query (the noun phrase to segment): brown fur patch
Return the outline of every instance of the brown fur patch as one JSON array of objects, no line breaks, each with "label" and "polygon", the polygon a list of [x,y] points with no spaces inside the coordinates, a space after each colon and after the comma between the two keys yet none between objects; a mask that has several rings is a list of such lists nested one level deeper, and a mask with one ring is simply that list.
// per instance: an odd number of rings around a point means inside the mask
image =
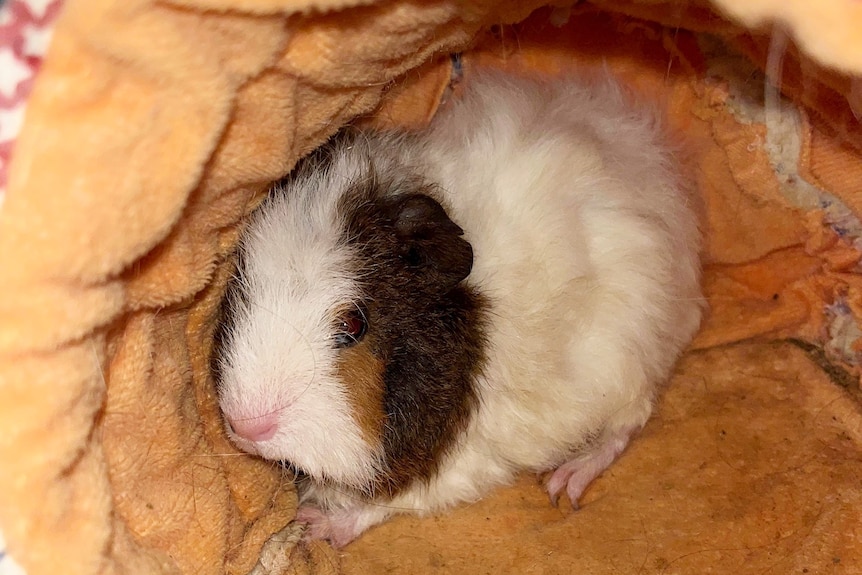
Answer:
[{"label": "brown fur patch", "polygon": [[355,418],[361,430],[365,441],[372,445],[380,445],[385,415],[383,408],[384,384],[383,378],[385,367],[384,361],[374,355],[365,341],[341,351],[337,365],[338,378],[346,384],[349,400],[353,408]]},{"label": "brown fur patch", "polygon": [[[371,499],[391,497],[412,483],[432,478],[444,456],[467,426],[477,401],[474,383],[485,361],[484,315],[487,304],[480,294],[464,281],[472,270],[472,246],[463,238],[463,231],[449,216],[434,187],[408,169],[395,169],[384,159],[378,162],[368,148],[368,174],[358,179],[340,206],[346,221],[343,240],[358,250],[356,277],[361,278],[361,299],[367,313],[368,329],[365,337],[356,347],[343,349],[344,365],[361,349],[362,365],[349,368],[370,382],[366,372],[378,370],[380,396],[369,385],[352,391],[362,405],[363,430],[375,428],[383,451],[384,467],[361,496]],[[350,145],[354,153],[362,153],[364,140],[354,141],[348,138],[334,145]],[[382,419],[374,419],[371,405],[375,400]],[[398,142],[372,147],[382,150]],[[364,356],[370,353],[379,363]]]}]

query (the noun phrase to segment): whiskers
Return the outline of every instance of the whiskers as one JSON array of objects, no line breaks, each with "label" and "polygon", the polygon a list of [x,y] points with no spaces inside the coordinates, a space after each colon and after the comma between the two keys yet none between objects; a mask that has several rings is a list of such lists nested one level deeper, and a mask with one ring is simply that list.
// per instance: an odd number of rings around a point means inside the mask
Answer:
[{"label": "whiskers", "polygon": [[243,452],[230,452],[228,453],[200,453],[192,454],[191,457],[194,458],[214,459],[223,458],[249,457],[251,455]]}]

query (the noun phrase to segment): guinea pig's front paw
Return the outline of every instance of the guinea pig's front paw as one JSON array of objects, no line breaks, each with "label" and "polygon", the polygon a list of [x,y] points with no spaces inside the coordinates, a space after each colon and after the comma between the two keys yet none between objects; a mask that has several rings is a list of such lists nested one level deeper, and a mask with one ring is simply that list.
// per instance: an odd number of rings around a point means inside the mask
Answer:
[{"label": "guinea pig's front paw", "polygon": [[579,499],[590,483],[607,469],[627,446],[632,431],[624,430],[605,438],[592,449],[563,464],[554,470],[547,482],[546,486],[552,505],[557,506],[559,497],[564,488],[573,508],[577,510]]},{"label": "guinea pig's front paw", "polygon": [[296,521],[307,524],[306,532],[302,537],[307,540],[327,540],[334,548],[342,548],[351,542],[369,527],[384,520],[386,516],[382,516],[365,506],[359,506],[352,508],[326,511],[314,506],[300,506],[297,512]]},{"label": "guinea pig's front paw", "polygon": [[306,530],[303,536],[304,540],[327,540],[335,547],[341,547],[347,544],[355,538],[356,534],[350,529],[339,528],[337,523],[324,511],[316,507],[310,506],[302,506],[297,510],[296,521],[306,524]]}]

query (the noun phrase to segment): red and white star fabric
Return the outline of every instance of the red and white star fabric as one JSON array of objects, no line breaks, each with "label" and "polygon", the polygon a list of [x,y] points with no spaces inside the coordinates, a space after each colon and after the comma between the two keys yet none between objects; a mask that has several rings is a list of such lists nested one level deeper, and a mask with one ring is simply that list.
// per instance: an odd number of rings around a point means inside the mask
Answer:
[{"label": "red and white star fabric", "polygon": [[8,175],[8,167],[14,143],[23,122],[25,106],[35,78],[49,43],[53,24],[64,0],[0,0],[0,204],[5,193]]}]

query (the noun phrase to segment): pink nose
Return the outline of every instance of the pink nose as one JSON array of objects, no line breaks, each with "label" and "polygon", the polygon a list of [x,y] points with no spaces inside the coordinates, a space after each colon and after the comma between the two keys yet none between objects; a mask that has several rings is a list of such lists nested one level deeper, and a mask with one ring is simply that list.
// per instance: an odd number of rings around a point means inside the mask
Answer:
[{"label": "pink nose", "polygon": [[255,418],[228,419],[230,426],[236,435],[247,440],[256,442],[268,440],[274,436],[278,427],[276,412]]}]

